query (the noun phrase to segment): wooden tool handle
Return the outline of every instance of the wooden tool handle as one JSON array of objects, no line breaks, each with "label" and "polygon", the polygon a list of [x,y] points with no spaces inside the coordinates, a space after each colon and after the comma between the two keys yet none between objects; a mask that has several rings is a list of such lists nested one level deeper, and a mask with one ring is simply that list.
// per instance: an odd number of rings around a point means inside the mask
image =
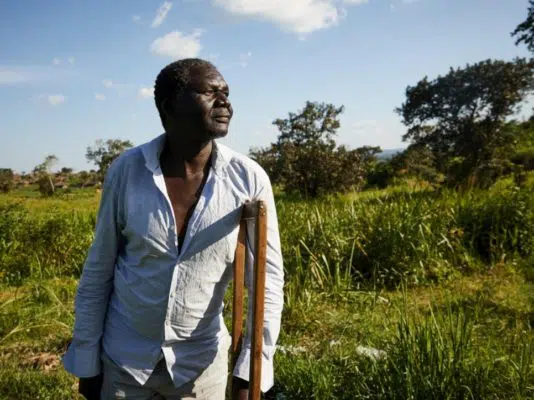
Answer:
[{"label": "wooden tool handle", "polygon": [[261,390],[261,378],[262,356],[264,317],[265,286],[266,274],[267,238],[267,208],[265,202],[260,200],[256,204],[256,217],[254,267],[254,293],[253,316],[253,322],[252,343],[250,365],[250,375],[249,400],[260,400]]},{"label": "wooden tool handle", "polygon": [[241,219],[236,250],[235,255],[233,269],[234,274],[233,291],[232,324],[232,352],[231,373],[233,373],[241,347],[243,334],[243,321],[244,299],[244,271],[246,252],[246,224],[245,220]]},{"label": "wooden tool handle", "polygon": [[253,328],[251,333],[251,347],[249,389],[249,400],[261,400],[261,376],[264,315],[265,280],[266,270],[267,230],[267,209],[264,201],[248,202],[243,206],[233,268],[234,268],[233,304],[232,315],[232,374],[235,367],[241,348],[243,335],[244,287],[244,271],[246,255],[246,234],[247,220],[255,220],[254,245],[254,279],[253,286],[254,290],[253,309]]}]

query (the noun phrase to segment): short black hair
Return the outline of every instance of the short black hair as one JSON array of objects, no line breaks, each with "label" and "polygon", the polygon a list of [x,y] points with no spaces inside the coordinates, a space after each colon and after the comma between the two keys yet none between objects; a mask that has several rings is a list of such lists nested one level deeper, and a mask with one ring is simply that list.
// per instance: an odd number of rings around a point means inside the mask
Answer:
[{"label": "short black hair", "polygon": [[165,128],[165,119],[163,109],[163,101],[170,98],[175,98],[179,96],[187,86],[191,78],[191,69],[198,67],[206,67],[218,70],[211,62],[197,58],[189,58],[176,61],[169,64],[162,69],[156,78],[154,90],[155,103],[159,113],[162,124]]}]

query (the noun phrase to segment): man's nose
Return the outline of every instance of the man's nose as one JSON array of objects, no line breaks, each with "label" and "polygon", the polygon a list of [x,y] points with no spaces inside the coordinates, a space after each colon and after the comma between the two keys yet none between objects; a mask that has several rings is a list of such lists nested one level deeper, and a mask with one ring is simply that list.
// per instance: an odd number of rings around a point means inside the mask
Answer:
[{"label": "man's nose", "polygon": [[230,106],[231,103],[226,95],[227,94],[221,93],[223,92],[218,92],[217,94],[216,101],[216,105],[219,106]]}]

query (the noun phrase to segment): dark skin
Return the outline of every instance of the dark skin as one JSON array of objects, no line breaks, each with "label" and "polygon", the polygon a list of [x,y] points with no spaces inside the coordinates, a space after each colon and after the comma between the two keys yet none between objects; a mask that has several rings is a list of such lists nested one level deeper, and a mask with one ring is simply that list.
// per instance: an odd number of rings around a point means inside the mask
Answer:
[{"label": "dark skin", "polygon": [[[160,163],[174,215],[178,237],[178,251],[180,251],[190,218],[193,212],[207,178],[211,160],[212,144],[214,139],[226,136],[233,111],[231,104],[228,99],[229,93],[228,85],[217,70],[209,67],[196,67],[191,72],[191,81],[181,95],[173,99],[166,99],[163,104],[166,135],[166,142],[160,157]],[[79,391],[89,400],[96,400],[100,398],[99,393],[102,382],[102,375],[90,378],[80,378]],[[233,376],[232,381],[232,399],[237,400],[248,400],[249,383]]]}]

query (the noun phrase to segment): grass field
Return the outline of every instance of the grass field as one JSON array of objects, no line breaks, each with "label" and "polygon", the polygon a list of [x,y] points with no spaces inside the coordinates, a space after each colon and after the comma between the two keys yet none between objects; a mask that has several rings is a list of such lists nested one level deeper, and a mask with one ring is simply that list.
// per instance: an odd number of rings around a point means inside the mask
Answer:
[{"label": "grass field", "polygon": [[[277,201],[286,273],[285,304],[282,329],[275,361],[275,385],[270,396],[290,399],[534,399],[534,193],[530,187],[519,190],[509,182],[501,182],[489,191],[471,191],[464,193],[398,188],[308,202],[279,197]],[[91,240],[99,194],[89,190],[44,200],[22,192],[0,197],[0,399],[76,399],[74,378],[63,371],[58,359],[71,335],[75,290],[87,248]]]}]

